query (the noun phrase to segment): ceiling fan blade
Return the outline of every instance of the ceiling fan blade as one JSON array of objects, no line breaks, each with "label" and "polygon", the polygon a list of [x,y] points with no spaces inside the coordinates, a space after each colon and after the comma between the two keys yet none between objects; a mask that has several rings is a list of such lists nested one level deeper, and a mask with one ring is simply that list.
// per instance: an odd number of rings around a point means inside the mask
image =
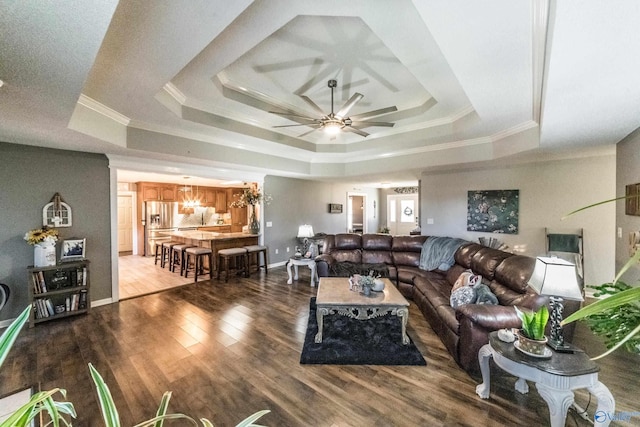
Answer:
[{"label": "ceiling fan blade", "polygon": [[365,132],[358,129],[354,128],[350,126],[345,126],[345,127],[341,129],[344,131],[352,132],[364,137],[367,137],[369,134]]},{"label": "ceiling fan blade", "polygon": [[308,97],[305,95],[301,95],[300,97],[316,111],[322,117],[326,115],[324,111],[314,102]]},{"label": "ceiling fan blade", "polygon": [[319,129],[319,126],[315,128],[301,134],[296,137],[300,138],[303,137],[313,132],[318,129]]},{"label": "ceiling fan blade", "polygon": [[363,95],[359,93],[355,93],[341,108],[335,115],[338,117],[343,118],[348,114],[348,112],[359,100],[363,98]]},{"label": "ceiling fan blade", "polygon": [[275,114],[288,117],[295,117],[295,118],[307,120],[311,121],[315,121],[318,119],[293,113],[281,112],[273,111],[269,111],[269,113]]},{"label": "ceiling fan blade", "polygon": [[362,120],[377,116],[383,114],[397,111],[397,107],[396,106],[393,106],[384,108],[376,110],[375,110],[360,114],[352,116],[350,118],[355,121]]},{"label": "ceiling fan blade", "polygon": [[396,124],[395,123],[387,122],[382,122],[362,121],[352,121],[352,126],[357,127],[366,127],[373,126],[388,127],[392,127]]},{"label": "ceiling fan blade", "polygon": [[282,125],[272,126],[272,128],[284,128],[288,127],[305,126],[316,126],[314,125],[321,126],[319,125],[321,124],[312,122],[313,123],[304,123],[288,125]]}]

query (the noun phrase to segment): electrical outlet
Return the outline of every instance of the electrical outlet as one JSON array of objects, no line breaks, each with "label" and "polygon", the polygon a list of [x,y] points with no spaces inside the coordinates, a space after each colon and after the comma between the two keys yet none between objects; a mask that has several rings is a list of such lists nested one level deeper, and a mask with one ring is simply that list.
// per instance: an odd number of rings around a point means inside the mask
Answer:
[{"label": "electrical outlet", "polygon": [[434,223],[434,218],[427,218],[427,224],[429,225],[433,225]]},{"label": "electrical outlet", "polygon": [[279,253],[279,249],[275,249],[275,254],[277,255]]},{"label": "electrical outlet", "polygon": [[272,223],[271,221],[267,221],[266,223],[266,227],[272,227]]},{"label": "electrical outlet", "polygon": [[286,250],[287,253],[291,252],[290,251],[290,247],[287,247]]}]

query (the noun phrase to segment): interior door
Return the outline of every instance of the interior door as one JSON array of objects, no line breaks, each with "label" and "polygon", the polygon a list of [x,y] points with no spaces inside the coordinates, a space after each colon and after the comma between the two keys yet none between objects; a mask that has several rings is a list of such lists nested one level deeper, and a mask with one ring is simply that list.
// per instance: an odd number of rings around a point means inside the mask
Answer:
[{"label": "interior door", "polygon": [[118,252],[131,252],[133,249],[133,199],[131,195],[118,195],[117,207],[118,235]]},{"label": "interior door", "polygon": [[352,193],[347,193],[347,232],[359,233],[360,234],[367,233],[367,221],[366,198],[366,194]]},{"label": "interior door", "polygon": [[387,210],[388,226],[392,235],[407,235],[417,226],[419,215],[418,194],[405,194],[403,195],[387,195]]}]

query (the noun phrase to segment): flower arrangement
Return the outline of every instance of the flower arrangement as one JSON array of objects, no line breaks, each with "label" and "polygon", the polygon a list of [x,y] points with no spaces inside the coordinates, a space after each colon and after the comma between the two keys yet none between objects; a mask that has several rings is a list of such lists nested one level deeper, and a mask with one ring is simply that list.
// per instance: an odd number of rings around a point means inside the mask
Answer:
[{"label": "flower arrangement", "polygon": [[49,228],[45,226],[41,228],[31,230],[24,235],[24,239],[29,245],[34,245],[45,242],[46,243],[55,244],[59,237],[59,232],[55,229]]},{"label": "flower arrangement", "polygon": [[249,205],[254,206],[260,203],[261,200],[268,204],[272,199],[270,195],[263,195],[259,190],[256,184],[252,184],[251,188],[245,188],[242,193],[237,199],[230,203],[230,206],[234,208],[241,208],[245,207]]}]

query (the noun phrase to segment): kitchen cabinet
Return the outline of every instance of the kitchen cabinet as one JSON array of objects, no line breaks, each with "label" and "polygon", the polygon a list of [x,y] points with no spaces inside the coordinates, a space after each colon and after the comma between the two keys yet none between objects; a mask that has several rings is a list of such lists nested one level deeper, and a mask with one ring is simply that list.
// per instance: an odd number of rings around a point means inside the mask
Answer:
[{"label": "kitchen cabinet", "polygon": [[223,189],[217,189],[216,192],[216,196],[215,207],[216,213],[224,213],[228,212],[227,195],[227,190]]},{"label": "kitchen cabinet", "polygon": [[201,195],[202,195],[201,199],[201,203],[205,206],[215,207],[216,203],[216,199],[217,189],[212,187],[203,187],[202,190]]},{"label": "kitchen cabinet", "polygon": [[[241,232],[243,227],[248,224],[248,207],[241,208],[237,208],[231,207],[229,208],[231,215],[231,232]],[[228,189],[228,195],[229,203],[238,199],[244,190],[241,188],[234,188],[232,189]]]},{"label": "kitchen cabinet", "polygon": [[176,185],[172,184],[150,183],[138,183],[142,197],[142,201],[177,201],[177,196]]}]

